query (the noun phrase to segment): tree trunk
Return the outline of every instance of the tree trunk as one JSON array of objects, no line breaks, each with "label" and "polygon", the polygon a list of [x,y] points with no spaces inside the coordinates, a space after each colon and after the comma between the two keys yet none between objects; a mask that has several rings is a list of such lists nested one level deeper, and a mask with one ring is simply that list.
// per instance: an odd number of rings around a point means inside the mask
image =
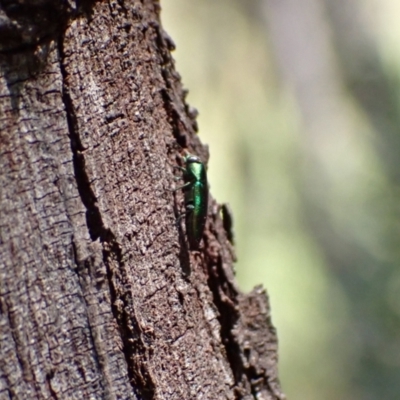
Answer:
[{"label": "tree trunk", "polygon": [[182,193],[169,191],[174,185],[174,167],[185,150],[207,162],[208,154],[196,135],[195,112],[184,103],[185,94],[170,54],[173,44],[160,26],[158,1],[129,0],[92,2],[32,1],[1,2],[0,21],[0,399],[283,399],[277,376],[277,343],[265,292],[259,287],[247,296],[239,292],[233,277],[234,252],[217,205],[211,198],[203,241],[199,251],[189,251],[184,226],[177,226],[177,217],[182,211]]}]

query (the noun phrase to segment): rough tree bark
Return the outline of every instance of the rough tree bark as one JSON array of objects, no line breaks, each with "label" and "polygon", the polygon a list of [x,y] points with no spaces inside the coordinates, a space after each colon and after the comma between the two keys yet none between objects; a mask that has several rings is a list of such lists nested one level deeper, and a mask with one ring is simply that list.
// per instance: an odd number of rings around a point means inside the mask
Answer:
[{"label": "rough tree bark", "polygon": [[233,277],[233,250],[219,213],[219,207],[212,199],[201,251],[188,251],[184,230],[175,224],[181,208],[182,195],[167,190],[174,185],[174,166],[185,149],[207,161],[208,152],[196,136],[195,112],[184,103],[185,95],[170,55],[174,45],[160,26],[158,1],[148,0],[82,1],[0,1],[0,383],[0,399],[283,399],[277,376],[277,343],[265,292],[259,287],[247,296],[239,292]]}]

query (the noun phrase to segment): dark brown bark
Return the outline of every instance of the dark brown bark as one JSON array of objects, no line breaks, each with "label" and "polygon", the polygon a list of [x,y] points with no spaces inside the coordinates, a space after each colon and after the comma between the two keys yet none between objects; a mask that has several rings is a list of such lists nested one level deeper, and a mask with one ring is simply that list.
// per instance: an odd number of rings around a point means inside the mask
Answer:
[{"label": "dark brown bark", "polygon": [[182,195],[168,191],[174,184],[174,165],[183,148],[207,161],[207,151],[196,136],[195,114],[184,102],[185,95],[170,55],[173,44],[160,27],[158,2],[121,1],[70,3],[34,0],[18,4],[1,3],[0,16],[0,327],[0,399],[283,399],[277,376],[277,343],[265,292],[258,287],[247,296],[239,292],[233,276],[233,251],[219,214],[219,207],[212,199],[201,251],[189,252],[183,229],[176,226],[176,219],[181,210]]}]

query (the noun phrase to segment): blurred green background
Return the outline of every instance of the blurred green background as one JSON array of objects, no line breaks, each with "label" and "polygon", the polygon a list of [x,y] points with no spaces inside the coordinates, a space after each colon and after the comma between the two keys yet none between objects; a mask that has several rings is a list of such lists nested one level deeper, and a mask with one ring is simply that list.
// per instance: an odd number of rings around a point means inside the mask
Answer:
[{"label": "blurred green background", "polygon": [[283,389],[291,400],[400,400],[400,272],[399,268],[400,176],[400,2],[396,0],[163,0],[161,15],[164,27],[178,46],[174,56],[185,87],[189,89],[188,103],[199,110],[200,137],[210,148],[209,176],[212,194],[220,203],[228,202],[233,210],[238,258],[237,275],[241,288],[247,291],[260,282],[267,288],[272,306],[272,316],[279,335],[280,375]]}]

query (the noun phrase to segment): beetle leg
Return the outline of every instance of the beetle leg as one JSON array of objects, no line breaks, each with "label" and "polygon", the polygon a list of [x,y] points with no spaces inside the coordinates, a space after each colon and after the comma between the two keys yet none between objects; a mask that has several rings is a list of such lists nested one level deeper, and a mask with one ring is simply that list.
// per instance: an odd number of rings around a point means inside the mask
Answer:
[{"label": "beetle leg", "polygon": [[185,207],[186,211],[180,214],[177,218],[177,225],[179,226],[183,218],[192,212],[193,212],[194,208],[193,204],[187,204]]},{"label": "beetle leg", "polygon": [[183,189],[188,188],[194,183],[192,182],[188,182],[183,185],[177,188],[171,189],[167,189],[167,191],[169,191],[173,192]]},{"label": "beetle leg", "polygon": [[190,203],[189,203],[185,205],[186,211],[188,213],[192,212],[194,209],[194,205]]}]

